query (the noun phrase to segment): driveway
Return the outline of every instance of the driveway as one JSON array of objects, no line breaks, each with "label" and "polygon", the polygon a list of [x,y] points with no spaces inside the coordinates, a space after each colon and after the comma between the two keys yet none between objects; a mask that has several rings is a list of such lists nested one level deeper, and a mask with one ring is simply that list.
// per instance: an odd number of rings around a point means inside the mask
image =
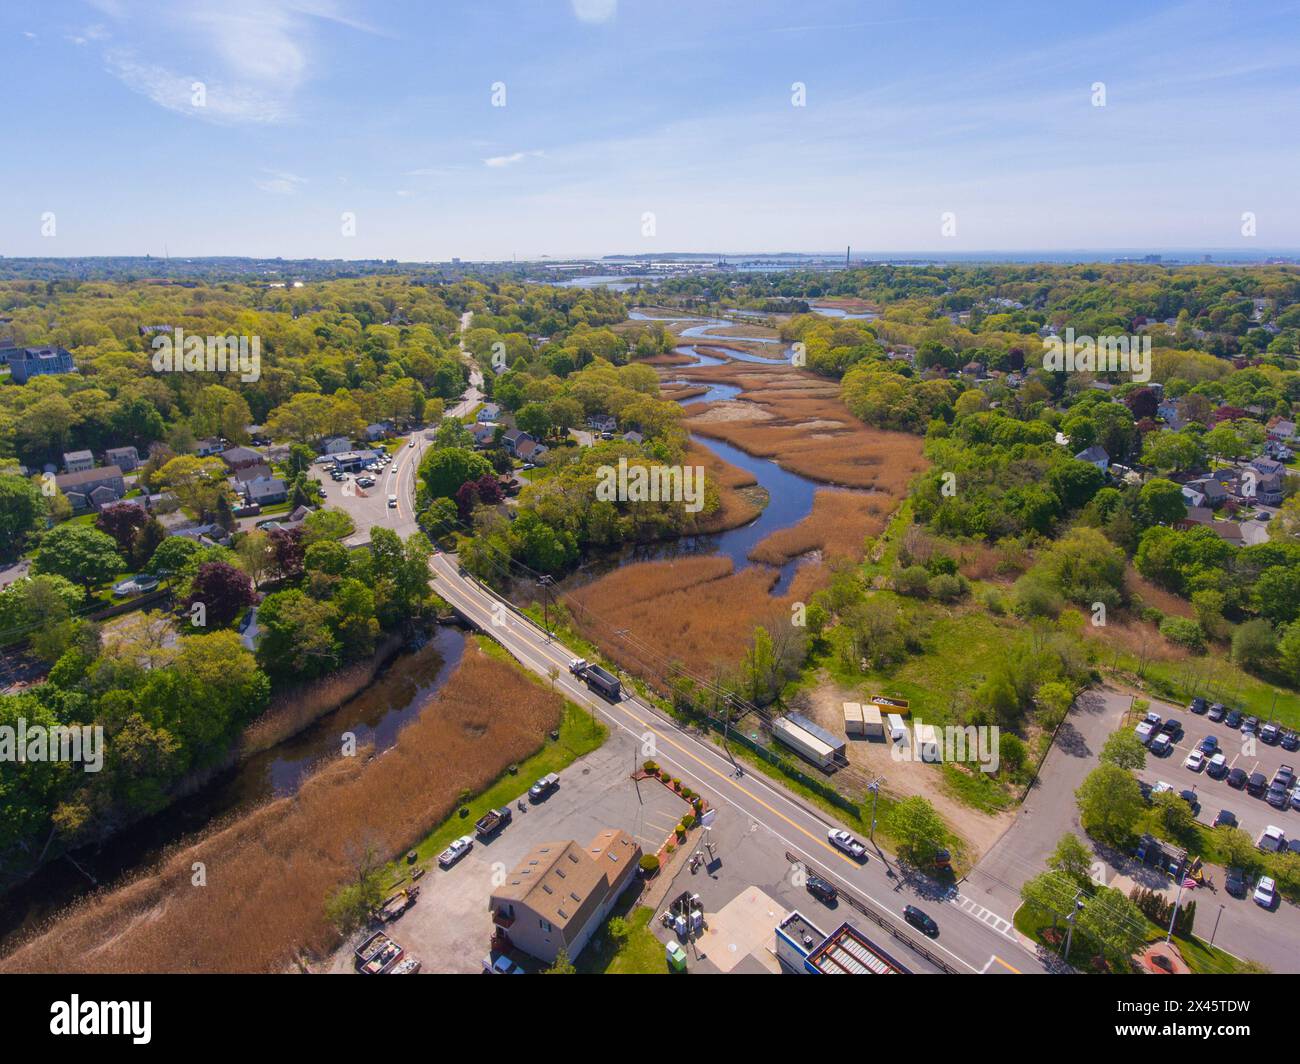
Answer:
[{"label": "driveway", "polygon": [[1074,792],[1096,765],[1102,745],[1130,707],[1133,696],[1108,687],[1085,692],[1079,697],[1061,727],[1037,779],[1011,826],[986,854],[962,885],[966,895],[1002,911],[1013,912],[1020,904],[1020,889],[1024,882],[1046,869],[1046,862],[1061,836],[1071,831],[1083,837]]}]

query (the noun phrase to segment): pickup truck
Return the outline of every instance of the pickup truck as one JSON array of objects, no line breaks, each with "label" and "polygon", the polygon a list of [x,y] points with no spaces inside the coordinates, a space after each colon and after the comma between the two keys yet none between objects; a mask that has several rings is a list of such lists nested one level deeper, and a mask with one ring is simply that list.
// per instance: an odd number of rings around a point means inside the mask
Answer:
[{"label": "pickup truck", "polygon": [[512,811],[508,806],[497,809],[492,809],[477,821],[475,826],[476,834],[480,839],[487,839],[499,831],[512,820]]},{"label": "pickup truck", "polygon": [[847,831],[840,829],[829,829],[827,834],[830,844],[856,860],[861,861],[867,857],[867,847]]},{"label": "pickup truck", "polygon": [[536,802],[541,801],[559,786],[559,778],[557,774],[551,773],[536,781],[528,791],[528,796],[531,801]]}]

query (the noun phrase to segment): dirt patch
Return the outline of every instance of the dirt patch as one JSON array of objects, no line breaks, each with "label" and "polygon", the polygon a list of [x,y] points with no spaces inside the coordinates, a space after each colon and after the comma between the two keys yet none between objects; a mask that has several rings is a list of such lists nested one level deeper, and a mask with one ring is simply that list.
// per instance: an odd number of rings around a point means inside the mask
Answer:
[{"label": "dirt patch", "polygon": [[[82,902],[54,920],[49,928],[0,962],[0,972],[274,972],[284,970],[299,952],[324,956],[339,939],[324,917],[328,895],[352,874],[358,855],[369,845],[386,858],[403,851],[451,812],[461,789],[480,790],[513,762],[525,760],[559,722],[562,700],[508,664],[494,660],[469,643],[458,668],[431,705],[403,731],[399,743],[381,755],[340,758],[313,775],[294,797],[273,801],[169,855],[135,881]],[[194,862],[203,862],[207,886],[193,886]]]},{"label": "dirt patch", "polygon": [[[882,789],[892,797],[900,798],[918,795],[927,799],[946,823],[964,842],[964,857],[972,866],[997,841],[1014,819],[1014,812],[1008,811],[992,814],[971,807],[951,796],[945,789],[943,771],[939,766],[916,761],[895,761],[890,755],[891,743],[846,736],[846,754],[853,769],[872,777],[884,776],[888,782]],[[846,701],[860,702],[878,692],[840,686],[824,674],[806,696],[806,703],[799,709],[836,735],[845,736],[842,704]]]}]

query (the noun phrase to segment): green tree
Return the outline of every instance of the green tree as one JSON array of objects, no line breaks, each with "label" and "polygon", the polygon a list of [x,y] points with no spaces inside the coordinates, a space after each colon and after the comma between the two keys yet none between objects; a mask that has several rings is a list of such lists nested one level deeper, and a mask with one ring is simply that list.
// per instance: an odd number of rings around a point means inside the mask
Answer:
[{"label": "green tree", "polygon": [[1091,772],[1075,792],[1079,807],[1082,824],[1088,833],[1103,842],[1116,846],[1125,846],[1131,839],[1135,828],[1145,809],[1145,803],[1135,778],[1127,771],[1114,764],[1103,763]]},{"label": "green tree", "polygon": [[929,801],[923,797],[915,795],[901,800],[892,807],[885,818],[886,831],[897,841],[899,854],[918,865],[928,865],[939,849],[945,847],[948,834],[946,826]]},{"label": "green tree", "polygon": [[45,508],[39,488],[34,482],[18,476],[0,475],[0,558],[12,558],[17,556],[29,535],[38,528],[45,515]]},{"label": "green tree", "polygon": [[1140,491],[1140,502],[1145,516],[1150,523],[1170,525],[1186,516],[1187,506],[1180,486],[1171,481],[1157,477],[1145,482]]},{"label": "green tree", "polygon": [[1062,836],[1047,863],[1050,868],[1067,876],[1079,887],[1089,887],[1091,883],[1091,872],[1094,861],[1092,853],[1074,833],[1070,832]]},{"label": "green tree", "polygon": [[124,563],[113,538],[89,526],[64,524],[57,527],[46,534],[33,562],[33,572],[62,576],[83,588],[88,594],[95,586],[105,583],[120,571]]},{"label": "green tree", "polygon": [[1100,754],[1101,761],[1118,767],[1127,771],[1137,771],[1145,767],[1146,761],[1147,749],[1134,732],[1124,726],[1110,735],[1106,740]]},{"label": "green tree", "polygon": [[464,448],[431,449],[421,461],[419,471],[428,499],[453,498],[457,490],[465,483],[492,474],[491,464],[482,456]]},{"label": "green tree", "polygon": [[1104,960],[1127,972],[1133,952],[1145,945],[1145,930],[1147,923],[1142,913],[1130,899],[1117,889],[1103,887],[1086,902],[1077,919],[1077,931],[1099,950]]}]

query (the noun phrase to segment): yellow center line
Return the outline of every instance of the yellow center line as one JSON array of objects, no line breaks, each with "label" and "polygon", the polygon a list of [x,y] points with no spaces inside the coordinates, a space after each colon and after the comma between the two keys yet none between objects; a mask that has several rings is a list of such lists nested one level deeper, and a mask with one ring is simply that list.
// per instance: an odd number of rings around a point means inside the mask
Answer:
[{"label": "yellow center line", "polygon": [[995,954],[994,953],[992,959],[1015,974],[1023,974],[1020,970],[1016,968]]},{"label": "yellow center line", "polygon": [[[641,726],[649,730],[665,742],[721,780],[728,784],[801,833],[847,863],[856,868],[859,864],[821,838],[789,818],[760,797],[741,785],[737,781],[706,762],[649,723],[641,719],[620,703],[616,708]],[[540,656],[558,666],[562,665],[567,669],[568,662],[557,658],[544,647],[532,647]]]}]

